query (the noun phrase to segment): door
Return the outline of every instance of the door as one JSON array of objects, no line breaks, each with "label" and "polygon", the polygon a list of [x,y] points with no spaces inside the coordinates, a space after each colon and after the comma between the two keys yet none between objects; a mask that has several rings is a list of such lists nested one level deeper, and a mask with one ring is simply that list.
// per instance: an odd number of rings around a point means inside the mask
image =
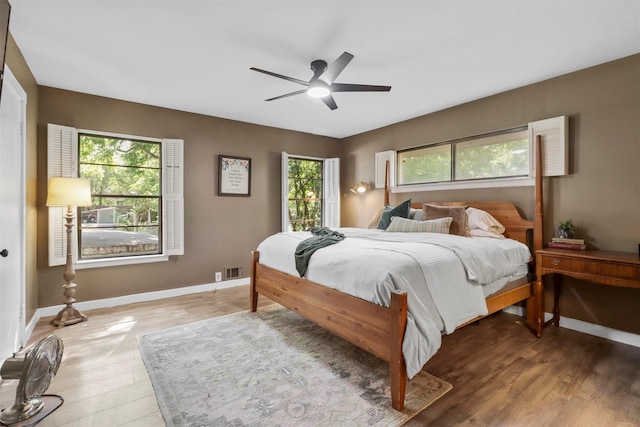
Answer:
[{"label": "door", "polygon": [[301,231],[317,226],[323,226],[333,228],[340,227],[339,172],[339,158],[316,158],[304,156],[295,156],[282,152],[282,231]]},{"label": "door", "polygon": [[3,361],[24,345],[25,324],[24,313],[25,289],[25,208],[26,201],[25,182],[25,144],[26,94],[8,68],[5,66],[0,104],[0,201],[0,273],[0,361]]}]

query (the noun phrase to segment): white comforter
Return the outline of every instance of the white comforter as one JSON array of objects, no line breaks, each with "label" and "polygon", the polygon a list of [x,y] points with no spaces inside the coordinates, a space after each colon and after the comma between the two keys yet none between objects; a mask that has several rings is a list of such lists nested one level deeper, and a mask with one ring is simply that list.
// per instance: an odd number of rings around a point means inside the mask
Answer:
[{"label": "white comforter", "polygon": [[[521,275],[531,256],[529,249],[519,242],[509,239],[474,238],[432,233],[395,233],[378,230],[350,228],[339,228],[348,237],[337,244],[317,250],[311,257],[305,277],[310,280],[387,307],[391,290],[408,292],[408,316],[403,345],[403,351],[408,375],[411,379],[436,352],[441,344],[441,333],[451,333],[458,326],[477,316],[488,314],[482,285],[499,282],[503,285]],[[257,248],[260,253],[260,263],[297,277],[294,253],[299,242],[313,236],[308,232],[284,232],[268,237]]]}]

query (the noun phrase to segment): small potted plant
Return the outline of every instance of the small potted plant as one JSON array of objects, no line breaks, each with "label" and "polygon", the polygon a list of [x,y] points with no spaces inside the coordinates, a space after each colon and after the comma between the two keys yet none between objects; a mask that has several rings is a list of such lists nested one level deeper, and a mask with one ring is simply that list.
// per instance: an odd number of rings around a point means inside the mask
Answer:
[{"label": "small potted plant", "polygon": [[560,222],[557,233],[558,233],[558,237],[563,238],[573,238],[576,230],[576,227],[572,224],[572,219],[567,219],[569,220],[562,221]]}]

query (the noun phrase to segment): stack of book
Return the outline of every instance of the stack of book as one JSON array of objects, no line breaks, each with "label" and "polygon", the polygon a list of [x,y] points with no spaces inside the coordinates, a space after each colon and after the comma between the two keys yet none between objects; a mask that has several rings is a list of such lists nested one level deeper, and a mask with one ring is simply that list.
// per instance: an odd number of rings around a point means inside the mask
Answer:
[{"label": "stack of book", "polygon": [[548,247],[553,248],[565,249],[576,250],[586,250],[586,244],[584,239],[566,238],[554,237],[556,238],[552,238],[552,241],[548,243]]}]

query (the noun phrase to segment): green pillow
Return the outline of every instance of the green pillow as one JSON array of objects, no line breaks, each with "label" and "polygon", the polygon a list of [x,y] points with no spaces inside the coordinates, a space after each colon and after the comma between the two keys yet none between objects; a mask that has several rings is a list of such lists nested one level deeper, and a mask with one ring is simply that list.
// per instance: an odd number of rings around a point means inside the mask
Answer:
[{"label": "green pillow", "polygon": [[411,199],[408,199],[396,207],[386,206],[384,211],[381,216],[380,220],[377,226],[378,229],[386,230],[391,222],[391,217],[397,216],[404,218],[408,218],[411,203]]}]

